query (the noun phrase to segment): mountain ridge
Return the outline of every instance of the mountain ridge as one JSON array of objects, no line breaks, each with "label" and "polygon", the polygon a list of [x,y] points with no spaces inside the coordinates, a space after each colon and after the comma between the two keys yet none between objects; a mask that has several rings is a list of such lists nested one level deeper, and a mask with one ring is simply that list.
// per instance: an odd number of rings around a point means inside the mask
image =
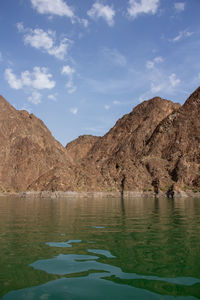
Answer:
[{"label": "mountain ridge", "polygon": [[13,107],[0,95],[0,141],[1,145],[0,154],[0,190],[22,192],[29,190],[34,191],[107,191],[150,191],[155,192],[155,181],[156,189],[166,192],[171,188],[178,190],[199,190],[200,186],[200,122],[198,117],[200,110],[200,87],[198,87],[189,97],[182,106],[169,100],[155,97],[138,105],[129,113],[120,118],[112,128],[102,137],[98,137],[87,135],[79,137],[64,147],[55,140],[48,129],[41,120],[25,111],[18,111]]}]

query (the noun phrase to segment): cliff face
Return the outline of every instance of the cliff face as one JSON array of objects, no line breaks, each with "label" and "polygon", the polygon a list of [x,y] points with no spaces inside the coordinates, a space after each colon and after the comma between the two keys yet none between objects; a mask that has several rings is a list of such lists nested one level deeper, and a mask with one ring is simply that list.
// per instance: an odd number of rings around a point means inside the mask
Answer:
[{"label": "cliff face", "polygon": [[74,161],[79,162],[85,157],[86,157],[88,153],[97,141],[101,139],[101,137],[89,135],[83,135],[81,136],[80,136],[76,139],[66,145],[66,150],[69,155]]},{"label": "cliff face", "polygon": [[0,185],[2,190],[9,190],[22,191],[27,190],[32,183],[45,173],[48,172],[56,167],[64,167],[69,169],[72,163],[71,163],[70,159],[62,145],[55,140],[42,121],[25,111],[18,111],[13,107],[2,97],[0,97]]},{"label": "cliff face", "polygon": [[145,101],[133,109],[131,113],[118,120],[114,127],[101,139],[97,141],[86,157],[82,162],[82,169],[86,170],[90,174],[92,178],[96,178],[95,189],[116,190],[120,191],[123,187],[126,190],[133,190],[150,189],[152,186],[152,176],[150,175],[142,161],[147,142],[160,122],[175,110],[179,109],[180,105],[157,97],[147,101]]},{"label": "cliff face", "polygon": [[65,148],[54,139],[42,121],[24,111],[17,111],[4,99],[0,97],[0,189],[11,189],[18,191],[32,190],[89,191],[126,191],[153,190],[154,182],[157,182],[158,188],[166,191],[173,185],[178,189],[200,189],[200,86],[188,99],[182,107],[178,104],[157,97],[139,104],[131,113],[122,117],[108,133],[102,137],[82,136],[69,144]]},{"label": "cliff face", "polygon": [[[200,109],[200,88],[198,88],[188,99],[185,103],[179,110],[175,111],[160,123],[147,143],[145,151],[145,156],[148,157],[158,158],[162,161],[163,167],[162,173],[178,188],[184,189],[191,188],[200,187]],[[160,176],[159,169],[158,171],[155,166],[152,172],[154,176]],[[160,177],[161,185],[165,186],[165,181],[163,176]]]}]

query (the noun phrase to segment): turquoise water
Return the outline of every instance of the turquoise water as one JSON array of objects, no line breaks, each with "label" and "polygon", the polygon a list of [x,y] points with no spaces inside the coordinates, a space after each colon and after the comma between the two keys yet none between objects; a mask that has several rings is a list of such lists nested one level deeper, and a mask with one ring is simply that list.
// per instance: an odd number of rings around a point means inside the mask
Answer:
[{"label": "turquoise water", "polygon": [[200,199],[129,199],[123,201],[119,198],[97,199],[30,199],[0,198],[0,299],[6,300],[31,299],[48,299],[52,300],[63,299],[124,299],[200,299]]}]

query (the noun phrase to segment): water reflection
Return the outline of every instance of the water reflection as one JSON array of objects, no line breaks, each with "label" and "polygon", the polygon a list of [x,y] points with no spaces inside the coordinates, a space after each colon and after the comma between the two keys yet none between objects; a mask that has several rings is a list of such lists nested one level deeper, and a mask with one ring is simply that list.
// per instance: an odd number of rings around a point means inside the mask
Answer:
[{"label": "water reflection", "polygon": [[195,299],[200,298],[200,263],[199,259],[200,247],[200,200],[190,199],[98,199],[9,199],[1,198],[0,203],[0,248],[1,252],[0,275],[0,298],[5,299],[72,299],[103,299],[108,292],[107,298],[125,299],[162,299],[171,299],[175,297],[182,299]]}]

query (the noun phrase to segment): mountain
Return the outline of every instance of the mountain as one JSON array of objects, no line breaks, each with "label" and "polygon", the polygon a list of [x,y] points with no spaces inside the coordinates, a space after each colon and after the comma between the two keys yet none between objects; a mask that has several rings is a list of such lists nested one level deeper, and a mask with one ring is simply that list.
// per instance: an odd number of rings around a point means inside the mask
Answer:
[{"label": "mountain", "polygon": [[183,190],[199,188],[200,186],[200,108],[200,86],[188,99],[182,107],[175,111],[162,121],[156,129],[147,143],[145,151],[145,157],[159,159],[162,165],[162,177],[160,171],[156,168],[156,164],[154,161],[154,170],[152,170],[151,162],[148,169],[153,171],[151,175],[159,177],[163,188],[165,187],[166,183],[165,177],[178,187]]},{"label": "mountain", "polygon": [[80,136],[76,139],[66,145],[66,150],[69,155],[72,157],[74,161],[78,162],[88,155],[88,153],[97,141],[97,140],[101,139],[101,137],[89,135],[84,135]]},{"label": "mountain", "polygon": [[160,190],[166,192],[172,189],[179,190],[199,190],[200,182],[200,86],[188,99],[182,107],[177,103],[157,97],[143,102],[137,106],[128,114],[119,119],[111,130],[102,137],[81,136],[64,147],[55,140],[42,121],[25,111],[18,111],[9,104],[4,98],[0,96],[0,186],[2,190],[24,191],[28,190],[39,191],[43,190],[52,191],[150,191]]},{"label": "mountain", "polygon": [[151,187],[152,178],[142,162],[142,158],[144,154],[147,142],[160,122],[173,112],[180,108],[180,104],[176,104],[170,101],[156,97],[148,101],[145,101],[134,108],[132,112],[122,117],[106,135],[96,142],[88,154],[82,161],[81,168],[87,171],[91,176],[96,177],[94,190],[116,190],[120,191],[122,188],[122,183],[125,190],[134,191],[146,189]]},{"label": "mountain", "polygon": [[30,114],[26,111],[18,111],[13,107],[0,95],[0,175],[0,189],[6,191],[24,191],[28,189],[31,184],[44,174],[57,168],[63,167],[69,170],[73,167],[72,160],[60,143],[56,141],[42,121],[40,120],[32,114]]}]

